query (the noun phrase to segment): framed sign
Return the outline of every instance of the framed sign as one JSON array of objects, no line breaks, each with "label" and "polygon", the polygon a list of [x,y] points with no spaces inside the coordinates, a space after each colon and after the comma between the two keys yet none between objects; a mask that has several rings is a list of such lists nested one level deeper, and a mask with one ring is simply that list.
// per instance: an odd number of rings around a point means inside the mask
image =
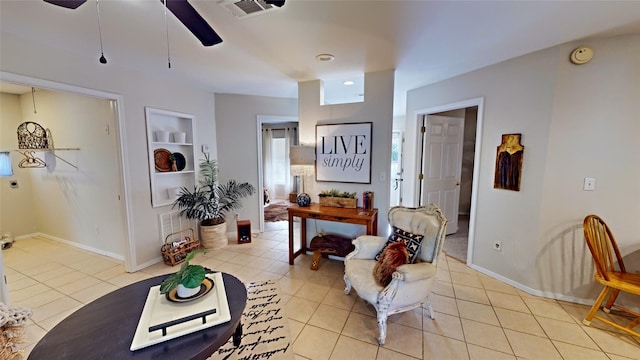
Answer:
[{"label": "framed sign", "polygon": [[316,125],[316,181],[371,184],[371,150],[372,122]]}]

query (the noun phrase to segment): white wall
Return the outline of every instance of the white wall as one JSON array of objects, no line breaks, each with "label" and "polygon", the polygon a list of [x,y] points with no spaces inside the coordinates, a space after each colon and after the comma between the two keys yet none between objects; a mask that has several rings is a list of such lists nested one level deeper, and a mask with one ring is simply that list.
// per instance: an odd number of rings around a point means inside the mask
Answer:
[{"label": "white wall", "polygon": [[[30,234],[37,232],[36,222],[31,218],[34,212],[32,198],[31,175],[28,169],[20,169],[17,165],[23,156],[13,151],[10,154],[13,166],[14,176],[10,177],[0,177],[0,234],[10,232],[15,236]],[[5,150],[17,149],[17,138],[16,130],[23,117],[20,102],[20,95],[0,93],[0,149]],[[18,181],[18,188],[10,188],[10,180]]]},{"label": "white wall", "polygon": [[[296,117],[298,113],[298,99],[292,99],[258,96],[216,93],[215,98],[216,127],[219,134],[221,134],[218,138],[220,180],[225,182],[230,179],[234,179],[240,182],[248,182],[258,188],[258,154],[257,150],[258,120],[258,115],[271,116]],[[239,211],[239,219],[250,219],[253,232],[259,228],[259,217],[263,199],[262,194],[257,193],[250,197],[242,200],[243,206]],[[228,231],[235,231],[235,219],[228,218]]]},{"label": "white wall", "polygon": [[[640,132],[636,106],[640,101],[640,36],[636,35],[561,45],[524,56],[409,92],[407,104],[408,125],[416,120],[410,117],[423,109],[478,97],[484,97],[483,128],[478,130],[482,140],[479,168],[475,241],[472,261],[477,267],[533,291],[556,297],[588,302],[593,299],[591,259],[584,245],[581,223],[585,215],[594,212],[600,214],[610,223],[623,252],[628,257],[640,252],[640,231],[637,219],[640,215],[640,143],[635,139]],[[520,192],[493,189],[493,179],[496,149],[504,133],[522,133],[522,143],[525,148]],[[572,49],[584,43],[593,47],[595,52],[594,60],[583,66],[570,65],[568,58]],[[583,177],[597,177],[596,192],[582,192]],[[503,242],[503,252],[497,252],[490,248],[495,239]],[[416,147],[414,138],[409,147]]]},{"label": "white wall", "polygon": [[[120,178],[118,168],[115,109],[109,100],[62,92],[55,92],[38,89],[35,94],[37,113],[33,112],[32,93],[20,95],[21,117],[10,119],[3,118],[2,122],[13,123],[14,132],[18,125],[26,120],[36,122],[52,133],[48,142],[57,148],[80,148],[80,151],[59,150],[55,152],[59,159],[47,152],[35,152],[36,156],[46,162],[47,168],[20,169],[21,173],[27,173],[31,177],[32,195],[19,198],[16,202],[32,202],[33,212],[26,215],[28,220],[34,223],[38,232],[54,238],[71,242],[119,258],[124,258],[125,250],[123,215],[117,198]],[[17,136],[9,141],[11,148],[18,149]],[[65,163],[62,159],[76,165],[77,169]],[[14,167],[25,157],[14,160]]]},{"label": "white wall", "polygon": [[[306,177],[305,182],[305,191],[310,194],[313,202],[318,202],[318,193],[323,190],[328,190],[334,188],[350,192],[356,192],[361,195],[365,191],[374,191],[374,206],[379,209],[378,226],[378,234],[386,235],[388,224],[386,212],[389,206],[389,172],[390,168],[393,113],[393,96],[394,72],[390,70],[365,74],[365,93],[364,102],[358,103],[330,105],[320,105],[321,80],[317,80],[299,83],[299,93],[300,113],[299,117],[300,135],[300,143],[305,144],[315,144],[315,125],[320,124],[352,123],[361,122],[373,122],[372,131],[372,145],[371,184],[360,184],[329,182],[315,182],[312,177]],[[325,232],[336,232],[348,235],[354,236],[364,233],[363,227],[354,225],[319,222],[318,231]],[[363,205],[360,198],[359,206]],[[308,238],[314,234],[309,233]],[[381,173],[384,179],[380,179]]]},{"label": "white wall", "polygon": [[147,154],[144,107],[148,106],[192,114],[196,117],[197,136],[195,140],[198,149],[203,142],[209,144],[213,158],[217,157],[213,94],[204,90],[198,89],[175,78],[169,69],[152,75],[128,68],[123,64],[119,64],[117,59],[109,59],[109,64],[101,65],[91,53],[82,58],[76,54],[54,48],[45,43],[39,43],[3,32],[0,56],[0,70],[7,72],[101,91],[120,95],[123,100],[122,107],[123,131],[122,137],[125,149],[126,169],[126,180],[130,210],[130,238],[134,244],[135,256],[132,260],[133,270],[157,261],[160,257],[160,247],[162,243],[158,222],[158,214],[171,210],[169,206],[155,209],[151,208],[149,170]]}]

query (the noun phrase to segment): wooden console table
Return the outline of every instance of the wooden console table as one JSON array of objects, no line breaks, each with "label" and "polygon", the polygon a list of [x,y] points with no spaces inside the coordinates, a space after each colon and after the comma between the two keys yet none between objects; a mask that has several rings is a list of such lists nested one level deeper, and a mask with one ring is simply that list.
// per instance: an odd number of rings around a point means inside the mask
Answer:
[{"label": "wooden console table", "polygon": [[[366,235],[377,235],[378,208],[368,211],[362,208],[353,209],[321,206],[313,202],[310,207],[302,207],[295,205],[288,207],[289,235],[289,264],[293,265],[295,257],[302,253],[308,252],[306,237],[306,219],[311,219],[354,224],[362,225],[366,226]],[[301,248],[294,252],[294,244],[293,217],[301,217]]]}]

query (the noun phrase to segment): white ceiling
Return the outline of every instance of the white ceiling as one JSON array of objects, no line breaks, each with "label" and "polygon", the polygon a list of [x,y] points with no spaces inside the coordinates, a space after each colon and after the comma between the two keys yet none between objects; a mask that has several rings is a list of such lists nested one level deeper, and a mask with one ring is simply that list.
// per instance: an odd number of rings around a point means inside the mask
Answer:
[{"label": "white ceiling", "polygon": [[[100,53],[95,2],[91,0],[73,11],[38,0],[20,1],[0,0],[0,27],[3,32],[14,33],[59,47],[99,66],[125,66],[152,73],[165,72],[187,80],[208,91],[297,98],[297,82],[316,79],[331,80],[344,79],[367,72],[395,69],[395,115],[404,113],[406,91],[512,58],[566,42],[590,37],[640,32],[640,1],[407,1],[287,0],[283,8],[258,16],[238,20],[215,1],[189,1],[225,41],[221,44],[206,48],[169,12],[171,70],[167,65],[167,46],[163,4],[158,0],[99,0],[104,50],[108,65],[98,64]],[[321,53],[331,53],[337,58],[331,62],[318,62],[314,57]]]}]

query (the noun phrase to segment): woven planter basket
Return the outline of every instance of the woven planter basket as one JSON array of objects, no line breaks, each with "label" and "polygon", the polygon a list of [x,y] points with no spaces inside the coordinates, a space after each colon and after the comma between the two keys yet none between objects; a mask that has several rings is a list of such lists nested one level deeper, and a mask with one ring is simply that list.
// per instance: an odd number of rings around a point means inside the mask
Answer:
[{"label": "woven planter basket", "polygon": [[216,225],[208,226],[204,226],[200,223],[200,241],[202,246],[206,249],[218,249],[226,247],[228,244],[228,240],[226,232],[227,226],[226,222]]}]

